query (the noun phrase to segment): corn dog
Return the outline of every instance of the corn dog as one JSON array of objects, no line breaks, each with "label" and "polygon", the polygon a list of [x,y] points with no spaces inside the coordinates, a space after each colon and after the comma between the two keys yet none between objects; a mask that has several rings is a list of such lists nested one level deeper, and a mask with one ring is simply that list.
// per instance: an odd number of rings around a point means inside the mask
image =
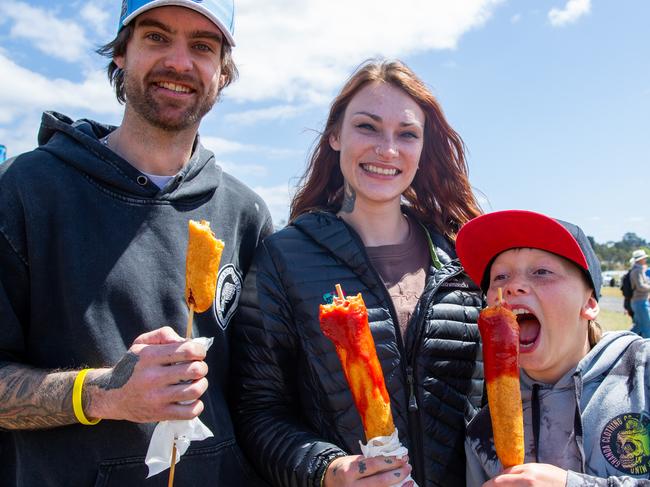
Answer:
[{"label": "corn dog", "polygon": [[209,309],[215,297],[217,274],[224,245],[223,241],[216,239],[211,229],[208,221],[203,220],[199,221],[189,220],[189,237],[186,260],[186,278],[185,297],[188,307],[199,313]]},{"label": "corn dog", "polygon": [[481,311],[478,324],[483,344],[483,355],[489,407],[497,456],[505,468],[524,463],[524,442],[522,405],[519,380],[518,356],[519,348],[519,328],[515,317],[507,303],[502,302],[494,306],[490,306]]},{"label": "corn dog", "polygon": [[[199,313],[203,312],[210,308],[214,300],[216,291],[216,284],[221,257],[224,246],[224,242],[216,238],[210,227],[210,222],[203,220],[199,221],[188,220],[189,237],[186,256],[186,276],[185,299],[189,309],[189,314],[186,331],[186,338],[190,339],[192,335],[193,316],[195,311]],[[168,483],[168,487],[172,487],[174,482],[176,460],[177,456],[176,438],[173,440]]]},{"label": "corn dog", "polygon": [[378,436],[389,436],[395,431],[388,393],[385,384],[382,370],[377,356],[374,342],[368,323],[367,311],[361,295],[344,297],[340,285],[337,284],[338,295],[332,304],[320,305],[319,318],[322,332],[334,343],[355,403],[361,417],[367,441]]}]

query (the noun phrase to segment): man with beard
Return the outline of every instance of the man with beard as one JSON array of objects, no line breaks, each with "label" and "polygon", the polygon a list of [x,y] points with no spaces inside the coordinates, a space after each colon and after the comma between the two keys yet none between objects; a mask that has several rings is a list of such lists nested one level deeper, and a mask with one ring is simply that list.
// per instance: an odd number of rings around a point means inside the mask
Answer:
[{"label": "man with beard", "polygon": [[[232,59],[234,6],[232,0],[124,0],[117,38],[97,51],[111,58],[107,73],[125,110],[121,125],[116,128],[85,119],[74,122],[60,113],[45,112],[39,134],[39,148],[1,165],[0,179],[0,429],[9,430],[8,446],[14,468],[2,481],[15,486],[168,485],[165,474],[148,478],[144,459],[156,421],[188,420],[199,416],[215,436],[192,444],[176,468],[174,486],[258,484],[237,446],[225,400],[229,370],[228,326],[239,300],[241,285],[258,242],[272,230],[271,220],[264,202],[244,185],[222,171],[211,152],[202,147],[197,132],[201,120],[237,73]],[[217,237],[225,242],[218,278],[215,301],[209,310],[194,317],[195,335],[215,337],[209,352],[201,345],[183,339],[188,312],[183,298],[188,220],[208,220]]]}]

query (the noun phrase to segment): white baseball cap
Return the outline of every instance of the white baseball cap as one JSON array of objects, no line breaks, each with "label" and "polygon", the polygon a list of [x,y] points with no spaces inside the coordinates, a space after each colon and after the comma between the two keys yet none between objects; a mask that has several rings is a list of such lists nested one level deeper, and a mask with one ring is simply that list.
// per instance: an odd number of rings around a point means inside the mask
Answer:
[{"label": "white baseball cap", "polygon": [[179,6],[188,8],[200,13],[212,21],[222,32],[230,46],[235,46],[234,35],[234,0],[123,0],[118,30],[126,25],[137,16],[153,8],[165,6]]}]

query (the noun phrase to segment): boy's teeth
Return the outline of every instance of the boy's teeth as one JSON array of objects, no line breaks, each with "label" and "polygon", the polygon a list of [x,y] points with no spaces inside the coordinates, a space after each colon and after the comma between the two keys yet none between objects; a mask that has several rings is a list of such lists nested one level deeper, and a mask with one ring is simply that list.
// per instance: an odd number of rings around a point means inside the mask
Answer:
[{"label": "boy's teeth", "polygon": [[391,169],[381,168],[370,164],[366,164],[362,166],[366,171],[378,174],[384,175],[388,175],[392,176],[397,174],[398,170],[396,169]]},{"label": "boy's teeth", "polygon": [[512,312],[516,315],[524,314],[529,313],[527,310],[519,308],[515,308],[517,309],[512,309]]},{"label": "boy's teeth", "polygon": [[173,83],[166,82],[162,82],[158,85],[166,89],[177,92],[188,93],[190,92],[190,89],[184,86],[175,84]]}]

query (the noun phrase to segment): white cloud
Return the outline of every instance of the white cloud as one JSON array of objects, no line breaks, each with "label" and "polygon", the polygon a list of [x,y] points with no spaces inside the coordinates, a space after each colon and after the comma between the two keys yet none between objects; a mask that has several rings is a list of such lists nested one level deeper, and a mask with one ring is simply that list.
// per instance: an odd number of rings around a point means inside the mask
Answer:
[{"label": "white cloud", "polygon": [[[224,94],[236,102],[276,102],[274,106],[249,110],[227,116],[229,122],[242,125],[296,117],[310,107],[328,105],[333,92],[362,60],[372,56],[399,57],[434,49],[454,49],[463,34],[484,24],[503,0],[458,0],[454,2],[432,2],[428,0],[407,0],[399,4],[391,0],[333,0],[326,2],[318,0],[276,0],[269,2],[254,0],[238,0],[235,58],[241,73],[241,79]],[[0,14],[9,36],[28,40],[38,49],[55,58],[78,62],[76,70],[83,75],[75,81],[62,78],[49,79],[48,75],[22,67],[14,54],[0,48],[0,125],[22,125],[26,119],[37,120],[43,110],[50,109],[87,116],[118,117],[122,112],[103,70],[90,70],[89,55],[93,46],[87,37],[109,39],[114,15],[103,0],[96,4],[75,2],[76,20],[60,18],[60,10],[38,8],[18,0],[1,0]],[[269,157],[288,157],[296,155],[296,150],[262,147],[221,141],[215,150],[216,154],[239,151],[264,152]],[[26,144],[13,139],[5,139],[5,143],[17,146]]]},{"label": "white cloud", "polygon": [[95,33],[102,37],[107,37],[109,33],[108,28],[109,21],[110,16],[109,11],[105,10],[101,6],[94,3],[86,3],[81,9],[80,16],[85,22],[89,23]]},{"label": "white cloud", "polygon": [[40,113],[45,110],[55,110],[69,113],[80,112],[85,116],[92,114],[101,114],[119,118],[123,108],[118,104],[104,72],[99,70],[88,72],[82,81],[76,83],[65,79],[51,79],[20,66],[7,57],[6,53],[0,50],[0,64],[2,71],[0,78],[0,124],[15,128],[2,132],[2,143],[8,146],[13,154],[35,147],[35,135],[39,125]]},{"label": "white cloud", "polygon": [[512,16],[510,20],[513,24],[520,22],[521,18],[522,20],[522,15],[520,14],[516,14]]},{"label": "white cloud", "polygon": [[267,157],[292,157],[302,154],[299,150],[278,148],[249,144],[244,144],[239,142],[212,136],[201,136],[201,143],[208,149],[220,156],[225,154],[242,153],[262,153]]},{"label": "white cloud", "polygon": [[23,118],[20,123],[9,128],[4,128],[0,126],[0,142],[6,146],[8,158],[13,157],[33,149],[37,146],[37,135],[40,124],[40,114],[32,113],[27,117]]},{"label": "white cloud", "polygon": [[307,105],[279,105],[261,109],[256,109],[232,113],[225,115],[225,122],[241,125],[252,125],[263,122],[282,120],[293,118],[298,116],[305,112],[310,107]]},{"label": "white cloud", "polygon": [[560,27],[577,21],[581,17],[589,13],[591,8],[591,0],[569,0],[563,9],[554,8],[549,11],[548,18],[553,26]]},{"label": "white cloud", "polygon": [[434,49],[454,49],[463,34],[484,24],[503,0],[459,0],[452,2],[433,2],[429,0],[409,0],[402,2],[391,0],[331,0],[326,2],[314,0],[277,0],[270,2],[255,0],[239,0],[237,8],[236,40],[238,44],[233,53],[241,73],[240,81],[228,88],[228,95],[240,101],[256,101],[270,99],[280,99],[293,102],[321,103],[331,97],[331,91],[338,88],[354,67],[367,58],[376,56],[399,57]]},{"label": "white cloud", "polygon": [[254,146],[244,144],[234,141],[212,136],[201,136],[201,142],[203,146],[215,153],[219,155],[242,152],[254,152]]},{"label": "white cloud", "polygon": [[0,7],[0,15],[13,21],[9,34],[11,38],[25,39],[32,42],[37,49],[55,58],[70,62],[82,60],[87,54],[89,43],[81,26],[72,20],[61,20],[53,12],[34,7],[23,2],[5,0]]},{"label": "white cloud", "polygon": [[274,224],[278,225],[286,223],[288,219],[288,209],[293,189],[290,189],[288,184],[279,185],[270,187],[257,186],[252,189],[261,196],[268,206],[272,216]]},{"label": "white cloud", "polygon": [[78,108],[98,113],[108,113],[112,114],[121,113],[122,109],[117,102],[104,72],[99,70],[88,72],[83,80],[77,83],[61,78],[51,79],[22,67],[11,60],[4,52],[0,51],[0,65],[3,69],[3,73],[0,77],[0,105],[6,122],[19,115],[31,110]]},{"label": "white cloud", "polygon": [[633,223],[637,223],[644,222],[648,219],[644,216],[631,216],[624,219],[628,222]]},{"label": "white cloud", "polygon": [[225,161],[218,161],[218,163],[223,169],[225,171],[235,177],[242,180],[249,180],[253,178],[266,177],[269,175],[268,168],[262,165],[236,163]]}]

